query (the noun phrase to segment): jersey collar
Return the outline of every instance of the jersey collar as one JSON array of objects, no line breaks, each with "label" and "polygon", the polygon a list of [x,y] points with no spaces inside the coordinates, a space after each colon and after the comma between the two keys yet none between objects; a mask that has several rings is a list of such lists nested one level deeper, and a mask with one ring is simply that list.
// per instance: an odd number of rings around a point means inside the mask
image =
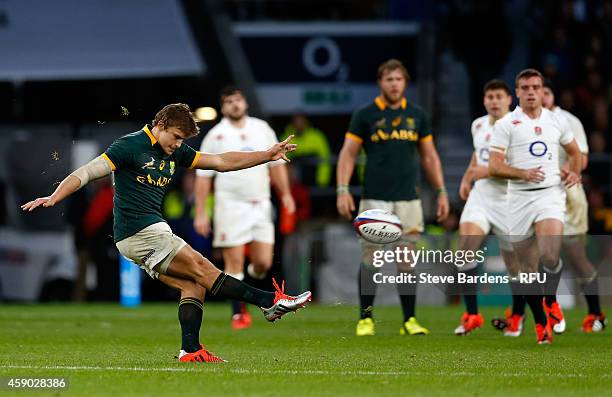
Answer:
[{"label": "jersey collar", "polygon": [[151,142],[151,146],[155,145],[157,142],[157,140],[150,130],[149,125],[146,124],[143,128],[144,132],[146,133],[149,138]]},{"label": "jersey collar", "polygon": [[[387,106],[382,96],[382,95],[376,97],[374,102],[381,111],[384,110],[385,110],[386,106]],[[407,105],[407,101],[406,98],[402,98],[401,103],[401,107],[402,109],[406,109]]]},{"label": "jersey collar", "polygon": [[541,112],[538,118],[534,119],[533,119],[526,114],[521,107],[517,105],[516,109],[519,113],[519,117],[534,122],[538,122],[544,119],[547,115],[547,113],[545,113],[549,110],[543,107],[541,108]]}]

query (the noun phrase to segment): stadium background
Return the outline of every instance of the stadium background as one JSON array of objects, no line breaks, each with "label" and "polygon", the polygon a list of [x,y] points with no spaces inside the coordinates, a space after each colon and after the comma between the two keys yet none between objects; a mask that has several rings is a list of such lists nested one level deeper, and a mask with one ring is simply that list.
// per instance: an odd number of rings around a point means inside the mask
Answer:
[{"label": "stadium background", "polygon": [[[612,233],[612,145],[611,105],[612,95],[612,1],[447,1],[427,2],[403,0],[341,1],[177,1],[62,0],[56,2],[1,0],[0,6],[0,299],[6,301],[117,301],[119,294],[119,260],[111,238],[112,192],[109,180],[93,183],[59,206],[24,216],[18,204],[51,192],[52,186],[73,169],[103,151],[118,136],[140,129],[163,105],[174,102],[219,109],[218,92],[225,85],[234,82],[246,91],[252,115],[266,119],[280,137],[297,113],[303,115],[325,136],[329,150],[320,144],[291,163],[293,186],[299,209],[295,220],[280,214],[275,273],[286,277],[290,290],[312,287],[321,303],[356,302],[355,276],[359,259],[358,246],[349,224],[338,219],[335,207],[335,163],[352,110],[376,96],[375,74],[377,65],[392,56],[404,61],[412,77],[407,96],[430,111],[454,214],[442,226],[435,223],[430,205],[432,192],[422,185],[428,234],[451,246],[462,204],[456,192],[472,151],[469,126],[472,119],[483,114],[481,88],[489,78],[499,77],[512,85],[515,72],[530,65],[540,69],[556,86],[557,104],[578,116],[585,126],[591,151],[584,181],[590,205],[590,233],[600,235]],[[184,173],[174,182],[163,208],[175,231],[219,264],[220,255],[210,250],[210,242],[196,236],[191,227],[192,174]],[[175,300],[175,293],[143,277],[143,300]],[[419,290],[419,301],[442,305],[453,300],[436,291]],[[195,148],[218,119],[199,123],[203,134],[187,142]],[[391,291],[381,301],[393,304],[395,298]],[[358,195],[359,173],[355,173],[353,191]]]}]

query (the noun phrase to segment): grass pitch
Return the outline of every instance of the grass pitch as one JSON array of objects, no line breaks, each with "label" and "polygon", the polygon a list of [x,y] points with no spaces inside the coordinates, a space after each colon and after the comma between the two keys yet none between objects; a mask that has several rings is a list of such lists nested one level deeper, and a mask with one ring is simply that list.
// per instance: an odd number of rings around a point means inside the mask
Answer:
[{"label": "grass pitch", "polygon": [[[465,395],[500,396],[551,395],[560,396],[597,395],[612,395],[612,327],[599,334],[586,335],[579,331],[583,310],[565,311],[569,329],[550,346],[538,346],[535,341],[532,317],[528,318],[525,333],[519,338],[505,338],[489,325],[490,318],[503,312],[502,308],[484,308],[485,327],[466,337],[452,335],[462,308],[417,308],[418,319],[432,331],[429,336],[400,337],[398,333],[401,319],[399,307],[376,307],[377,336],[356,338],[354,332],[357,311],[355,307],[313,305],[295,315],[289,315],[274,324],[267,323],[254,308],[254,324],[250,330],[234,331],[229,326],[229,305],[205,304],[202,340],[209,349],[230,362],[222,364],[189,364],[176,362],[180,341],[176,304],[149,304],[137,309],[127,309],[114,305],[2,305],[0,309],[0,377],[43,377],[60,376],[69,378],[69,390],[29,392],[35,395],[71,396],[175,396],[179,395],[218,396],[406,396]],[[0,391],[0,396],[26,395],[26,392]]]}]

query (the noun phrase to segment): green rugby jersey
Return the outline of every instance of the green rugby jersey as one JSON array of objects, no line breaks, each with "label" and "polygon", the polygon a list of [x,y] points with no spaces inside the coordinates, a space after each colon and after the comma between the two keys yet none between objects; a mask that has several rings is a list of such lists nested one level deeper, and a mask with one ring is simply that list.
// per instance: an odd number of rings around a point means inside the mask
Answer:
[{"label": "green rugby jersey", "polygon": [[124,239],[152,224],[165,221],[162,216],[162,202],[177,166],[193,168],[198,161],[199,153],[184,143],[172,155],[167,155],[158,144],[149,127],[145,125],[142,130],[126,135],[116,140],[101,156],[110,164],[115,176],[114,208],[113,212],[114,218],[113,230],[115,243]]},{"label": "green rugby jersey", "polygon": [[381,97],[377,97],[374,102],[359,109],[353,113],[346,137],[363,145],[367,157],[362,198],[390,201],[411,200],[417,198],[417,181],[420,164],[418,157],[418,142],[432,139],[431,125],[427,114],[420,108],[402,98],[401,108],[392,109],[387,106]]}]

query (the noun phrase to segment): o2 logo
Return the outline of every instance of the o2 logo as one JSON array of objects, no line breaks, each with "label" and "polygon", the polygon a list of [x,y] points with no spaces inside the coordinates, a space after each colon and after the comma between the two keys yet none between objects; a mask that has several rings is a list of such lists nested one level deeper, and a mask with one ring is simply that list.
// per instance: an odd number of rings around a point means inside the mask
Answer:
[{"label": "o2 logo", "polygon": [[[302,52],[302,59],[305,69],[311,74],[319,78],[324,78],[330,76],[337,72],[336,80],[343,81],[348,79],[349,70],[347,65],[342,62],[341,50],[337,43],[332,39],[325,37],[316,37],[309,40],[305,45]],[[322,56],[323,61],[319,60],[317,55]]]},{"label": "o2 logo", "polygon": [[548,160],[552,160],[552,153],[548,152],[548,147],[545,142],[541,141],[535,141],[530,144],[529,149],[529,151],[533,157],[542,157],[546,155],[548,153]]},{"label": "o2 logo", "polygon": [[490,155],[489,150],[488,148],[481,148],[479,152],[479,156],[481,160],[482,161],[488,164]]}]

